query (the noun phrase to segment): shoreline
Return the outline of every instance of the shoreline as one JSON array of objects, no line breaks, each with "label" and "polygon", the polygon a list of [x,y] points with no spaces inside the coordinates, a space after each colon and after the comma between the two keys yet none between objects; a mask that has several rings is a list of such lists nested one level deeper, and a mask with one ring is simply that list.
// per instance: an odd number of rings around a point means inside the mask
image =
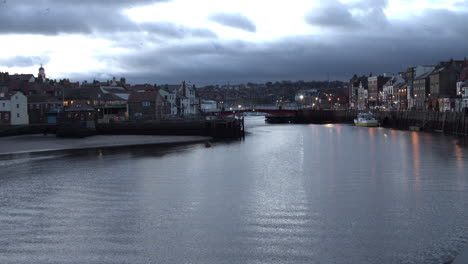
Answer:
[{"label": "shoreline", "polygon": [[66,151],[107,148],[131,147],[144,146],[162,146],[201,143],[212,139],[211,137],[195,136],[155,136],[113,135],[106,136],[104,135],[98,135],[80,139],[58,138],[54,135],[33,134],[32,135],[5,137],[0,138],[0,156],[14,155],[32,153],[41,153],[59,151]]}]

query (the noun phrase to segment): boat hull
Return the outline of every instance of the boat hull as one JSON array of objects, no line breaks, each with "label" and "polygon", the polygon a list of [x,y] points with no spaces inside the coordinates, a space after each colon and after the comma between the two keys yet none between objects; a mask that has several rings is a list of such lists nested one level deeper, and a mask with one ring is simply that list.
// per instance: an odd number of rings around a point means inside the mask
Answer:
[{"label": "boat hull", "polygon": [[373,122],[375,121],[365,122],[358,122],[354,121],[355,125],[355,126],[362,127],[375,127],[379,126],[378,122],[377,121]]}]

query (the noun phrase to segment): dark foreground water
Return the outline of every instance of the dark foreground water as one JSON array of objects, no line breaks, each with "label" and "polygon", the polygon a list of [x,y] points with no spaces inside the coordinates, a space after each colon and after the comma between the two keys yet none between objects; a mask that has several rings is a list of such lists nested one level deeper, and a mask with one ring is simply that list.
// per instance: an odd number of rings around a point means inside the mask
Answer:
[{"label": "dark foreground water", "polygon": [[453,138],[437,135],[372,128],[359,128],[343,125],[264,125],[262,117],[248,120],[251,134],[244,141],[227,144],[218,143],[209,149],[196,145],[159,149],[149,148],[12,156],[0,158],[0,263],[357,263],[441,263],[451,258],[468,240],[468,149]]}]

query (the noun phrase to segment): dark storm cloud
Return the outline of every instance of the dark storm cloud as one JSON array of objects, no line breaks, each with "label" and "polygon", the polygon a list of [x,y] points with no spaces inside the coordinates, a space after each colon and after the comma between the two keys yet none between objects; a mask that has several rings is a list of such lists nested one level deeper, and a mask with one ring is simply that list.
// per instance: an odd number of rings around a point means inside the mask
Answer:
[{"label": "dark storm cloud", "polygon": [[[411,20],[388,23],[384,30],[371,30],[363,28],[356,31],[343,31],[315,36],[291,37],[260,44],[246,41],[203,40],[198,42],[162,45],[156,48],[142,49],[136,53],[123,55],[114,61],[121,68],[126,70],[128,79],[138,82],[163,83],[187,80],[200,84],[217,83],[280,80],[288,79],[303,80],[319,79],[326,80],[329,74],[332,79],[348,80],[354,73],[361,74],[404,71],[407,67],[422,64],[434,64],[440,61],[468,56],[468,30],[465,26],[468,22],[468,13],[456,12],[444,10],[428,10],[419,16],[415,16]],[[103,56],[104,61],[111,59]]]},{"label": "dark storm cloud", "polygon": [[[362,0],[344,4],[338,1],[321,1],[326,3],[309,12],[305,17],[307,23],[325,30],[320,34],[298,37],[291,37],[257,43],[246,41],[230,41],[216,38],[216,34],[206,29],[185,27],[171,22],[143,23],[135,24],[119,12],[129,5],[141,5],[147,1],[101,1],[81,0],[77,5],[91,8],[70,8],[76,6],[74,0],[15,1],[8,13],[0,6],[0,33],[33,33],[54,35],[62,32],[92,34],[113,41],[113,47],[125,48],[127,52],[121,54],[101,55],[98,59],[110,66],[108,71],[62,76],[78,80],[98,78],[105,80],[113,76],[126,77],[130,82],[167,83],[178,83],[182,80],[189,80],[198,84],[257,81],[328,79],[349,79],[354,73],[361,74],[404,71],[408,66],[437,63],[439,61],[468,56],[468,10],[462,5],[459,12],[437,9],[426,10],[405,20],[389,20],[383,11],[389,2],[382,0]],[[215,14],[210,19],[221,24],[252,32],[256,30],[254,23],[241,15]],[[32,61],[36,65],[41,62],[26,56],[3,60],[0,65],[27,65]],[[122,72],[111,72],[118,68]],[[52,3],[57,4],[47,10]],[[32,3],[29,7],[25,2]]]},{"label": "dark storm cloud", "polygon": [[208,29],[181,26],[171,22],[136,23],[121,13],[123,8],[128,8],[145,4],[150,4],[165,1],[159,0],[125,0],[109,1],[87,0],[74,1],[68,0],[52,0],[32,1],[22,0],[8,1],[0,9],[0,34],[33,34],[54,35],[62,33],[93,34],[92,33],[104,34],[109,33],[114,34],[120,32],[146,32],[166,37],[180,38],[189,37],[202,37],[212,38],[217,35]]},{"label": "dark storm cloud", "polygon": [[239,29],[251,32],[256,32],[256,26],[253,21],[252,21],[244,15],[236,13],[215,13],[217,14],[212,14],[210,17],[211,20],[222,25]]},{"label": "dark storm cloud", "polygon": [[0,66],[13,67],[27,67],[36,65],[44,63],[48,63],[49,59],[48,57],[30,56],[15,56],[15,57],[0,59]]}]

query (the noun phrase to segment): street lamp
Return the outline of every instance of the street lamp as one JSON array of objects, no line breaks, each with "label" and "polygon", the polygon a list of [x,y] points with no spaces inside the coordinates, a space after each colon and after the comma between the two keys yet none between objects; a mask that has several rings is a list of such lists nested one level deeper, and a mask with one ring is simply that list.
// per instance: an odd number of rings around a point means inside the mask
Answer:
[{"label": "street lamp", "polygon": [[304,95],[301,95],[299,96],[301,101],[302,100],[304,99]]}]

